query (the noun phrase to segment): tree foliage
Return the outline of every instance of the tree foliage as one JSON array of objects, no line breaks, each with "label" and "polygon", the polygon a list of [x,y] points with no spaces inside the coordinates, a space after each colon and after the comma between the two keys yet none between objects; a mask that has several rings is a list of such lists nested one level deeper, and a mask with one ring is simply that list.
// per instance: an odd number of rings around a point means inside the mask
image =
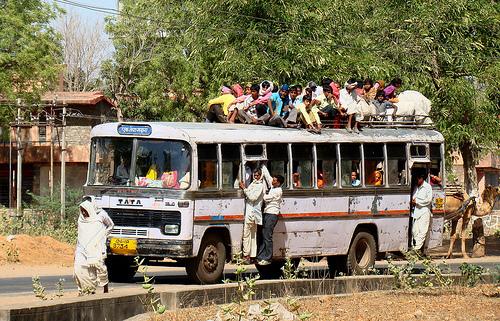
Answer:
[{"label": "tree foliage", "polygon": [[2,0],[0,6],[0,95],[8,99],[22,98],[29,99],[39,98],[41,92],[51,86],[56,79],[61,60],[61,48],[58,35],[49,23],[56,18],[58,11],[55,7],[42,0]]},{"label": "tree foliage", "polygon": [[488,0],[413,1],[383,0],[377,2],[328,0],[306,1],[222,0],[158,1],[154,7],[146,0],[122,1],[122,15],[109,23],[108,29],[114,40],[116,51],[114,59],[106,64],[105,73],[108,83],[113,83],[112,92],[122,105],[126,117],[175,120],[200,119],[205,111],[207,98],[215,96],[220,85],[267,79],[280,83],[303,83],[327,76],[342,82],[351,77],[389,80],[397,75],[404,80],[404,88],[421,91],[433,101],[433,119],[446,138],[448,148],[458,150],[475,160],[481,151],[498,145],[500,140],[499,105],[500,38],[499,3]]}]

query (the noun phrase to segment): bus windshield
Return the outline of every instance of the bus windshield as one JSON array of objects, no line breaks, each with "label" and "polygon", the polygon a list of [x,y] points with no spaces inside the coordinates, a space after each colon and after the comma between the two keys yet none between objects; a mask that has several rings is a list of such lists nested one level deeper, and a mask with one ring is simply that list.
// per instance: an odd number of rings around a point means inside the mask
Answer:
[{"label": "bus windshield", "polygon": [[92,145],[92,158],[88,185],[94,185],[121,186],[119,185],[174,189],[187,189],[190,185],[191,154],[189,146],[186,142],[170,140],[137,139],[137,147],[135,153],[133,147],[134,139],[116,138],[102,138],[93,138]]}]

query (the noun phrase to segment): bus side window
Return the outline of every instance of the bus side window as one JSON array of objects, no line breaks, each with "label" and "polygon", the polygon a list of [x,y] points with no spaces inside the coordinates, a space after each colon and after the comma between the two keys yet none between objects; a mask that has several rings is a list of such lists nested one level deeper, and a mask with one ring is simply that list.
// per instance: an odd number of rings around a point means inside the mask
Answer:
[{"label": "bus side window", "polygon": [[313,187],[313,155],[312,144],[292,144],[293,171],[293,180],[294,188],[309,188]]},{"label": "bus side window", "polygon": [[335,144],[316,144],[317,158],[317,185],[319,189],[326,188],[331,188],[337,186],[337,165],[336,148]]},{"label": "bus side window", "polygon": [[430,158],[431,162],[430,167],[430,182],[431,186],[436,187],[441,186],[441,178],[442,180],[441,171],[441,155],[440,144],[429,144],[430,154]]},{"label": "bus side window", "polygon": [[240,144],[221,144],[222,160],[222,189],[235,189],[239,188],[239,173],[241,160],[240,153]]},{"label": "bus side window", "polygon": [[200,144],[197,146],[198,154],[198,180],[200,189],[217,189],[217,144]]},{"label": "bus side window", "polygon": [[401,185],[407,185],[406,150],[406,144],[387,144],[388,170],[388,182],[390,186]]},{"label": "bus side window", "polygon": [[385,186],[384,177],[384,159],[383,144],[363,144],[364,154],[364,162],[365,180],[365,184],[371,186]]},{"label": "bus side window", "polygon": [[361,187],[361,161],[360,144],[341,144],[340,148],[341,160],[341,168],[342,186],[347,187]]},{"label": "bus side window", "polygon": [[268,165],[268,169],[271,175],[281,175],[285,178],[285,182],[282,188],[289,187],[288,164],[288,151],[287,144],[267,144],[266,151],[267,149]]}]

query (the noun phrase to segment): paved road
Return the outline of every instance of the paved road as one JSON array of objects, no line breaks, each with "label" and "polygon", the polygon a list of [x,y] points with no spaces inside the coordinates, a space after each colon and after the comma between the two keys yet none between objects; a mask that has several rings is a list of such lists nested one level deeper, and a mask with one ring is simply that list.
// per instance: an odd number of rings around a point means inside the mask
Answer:
[{"label": "paved road", "polygon": [[[161,284],[175,284],[179,285],[186,284],[191,284],[183,268],[177,267],[159,267],[154,267],[155,272],[147,273],[155,277],[156,283]],[[0,297],[15,294],[25,294],[32,293],[32,282],[31,277],[18,277],[14,278],[0,278]],[[48,292],[55,291],[55,285],[61,278],[65,279],[64,288],[66,291],[76,290],[76,284],[74,283],[72,275],[54,275],[50,276],[44,276],[40,277],[41,282]],[[328,271],[325,262],[321,262],[309,265],[307,267],[312,278],[321,278],[328,277]],[[500,265],[500,257],[482,258],[480,262],[473,263],[482,266],[486,269],[495,270],[496,267]],[[140,283],[143,279],[137,273],[134,279],[134,283],[111,283],[112,288],[130,287],[137,288],[136,283]],[[454,272],[459,272],[459,267],[463,260],[459,259],[447,261],[447,266]],[[387,261],[377,261],[375,267],[379,270],[380,274],[386,273]],[[226,277],[230,279],[234,277],[234,267],[229,267],[225,269]],[[252,273],[258,272],[253,266],[249,267],[247,272]],[[402,264],[402,261],[398,261],[397,264]]]}]

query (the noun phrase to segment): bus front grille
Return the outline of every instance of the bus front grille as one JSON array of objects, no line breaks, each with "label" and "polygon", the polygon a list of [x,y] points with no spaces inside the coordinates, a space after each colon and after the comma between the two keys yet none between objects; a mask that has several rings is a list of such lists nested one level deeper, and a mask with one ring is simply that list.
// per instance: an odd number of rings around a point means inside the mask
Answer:
[{"label": "bus front grille", "polygon": [[147,237],[148,235],[148,230],[146,229],[142,229],[124,228],[113,228],[111,232],[111,235],[124,236],[140,236]]},{"label": "bus front grille", "polygon": [[176,224],[180,226],[181,220],[181,213],[174,211],[143,210],[110,208],[105,208],[105,210],[113,221],[116,226],[126,226],[141,227],[158,228],[163,229],[164,224]]}]

